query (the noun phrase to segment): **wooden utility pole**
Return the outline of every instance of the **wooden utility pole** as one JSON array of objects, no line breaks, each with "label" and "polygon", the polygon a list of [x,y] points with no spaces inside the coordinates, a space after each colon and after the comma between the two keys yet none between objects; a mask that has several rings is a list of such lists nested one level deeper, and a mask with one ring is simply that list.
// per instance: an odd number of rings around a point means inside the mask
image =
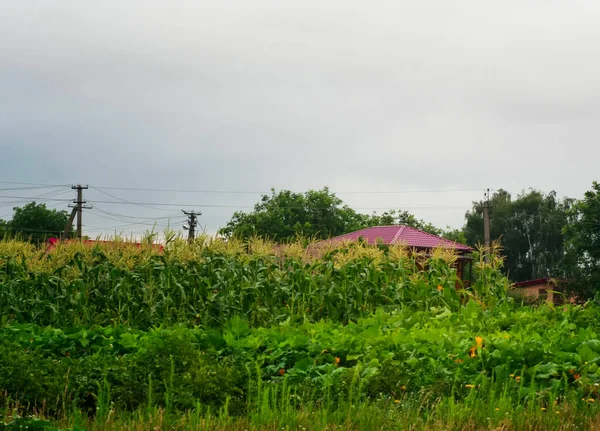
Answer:
[{"label": "wooden utility pole", "polygon": [[68,220],[64,230],[61,235],[61,241],[63,241],[69,238],[73,223],[73,222],[78,211],[77,212],[77,207],[73,207],[71,214]]},{"label": "wooden utility pole", "polygon": [[85,203],[87,202],[83,200],[83,190],[88,188],[88,186],[82,186],[78,184],[78,185],[72,187],[73,190],[77,190],[77,198],[72,202],[76,205],[69,205],[73,209],[62,236],[61,239],[67,239],[70,235],[70,233],[75,216],[77,216],[77,237],[80,241],[82,238],[82,228],[83,224],[82,221],[82,217],[83,209],[89,209],[93,208]]},{"label": "wooden utility pole", "polygon": [[201,212],[189,211],[182,210],[182,212],[188,216],[188,226],[183,225],[184,229],[188,230],[188,240],[190,244],[194,242],[195,236],[195,229],[197,225],[197,216],[202,215],[202,213]]},{"label": "wooden utility pole", "polygon": [[486,264],[490,262],[491,245],[490,232],[490,226],[489,203],[489,189],[487,189],[485,195],[485,199],[483,207],[483,216],[484,232],[485,254],[485,258]]}]

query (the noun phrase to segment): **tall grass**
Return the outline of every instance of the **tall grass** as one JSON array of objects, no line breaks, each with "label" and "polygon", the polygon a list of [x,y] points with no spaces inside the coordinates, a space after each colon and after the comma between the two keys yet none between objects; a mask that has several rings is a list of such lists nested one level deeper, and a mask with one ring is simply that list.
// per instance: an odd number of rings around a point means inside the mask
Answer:
[{"label": "tall grass", "polygon": [[[110,411],[106,414],[90,418],[75,409],[62,417],[46,423],[59,429],[99,431],[142,430],[279,430],[355,430],[359,431],[384,430],[516,430],[596,430],[600,424],[600,408],[592,403],[583,403],[573,395],[547,407],[540,405],[516,403],[509,395],[500,397],[478,394],[474,394],[461,402],[450,396],[430,400],[425,396],[404,396],[398,399],[384,399],[373,402],[352,403],[348,400],[334,405],[306,402],[299,406],[295,401],[294,394],[285,388],[271,387],[263,390],[256,402],[249,403],[245,416],[230,415],[226,406],[214,411],[199,404],[195,408],[182,414],[170,414],[167,409],[157,407],[129,412]],[[46,418],[43,410],[37,411],[35,418],[20,418],[12,412],[18,410],[18,405],[8,405],[0,413],[6,423],[21,424],[33,429]]]}]

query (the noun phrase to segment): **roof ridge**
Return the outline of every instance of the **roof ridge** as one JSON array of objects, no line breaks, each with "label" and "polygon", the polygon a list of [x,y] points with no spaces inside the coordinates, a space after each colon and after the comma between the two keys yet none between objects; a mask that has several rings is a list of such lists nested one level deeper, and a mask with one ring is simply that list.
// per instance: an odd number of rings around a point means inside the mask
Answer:
[{"label": "roof ridge", "polygon": [[[442,240],[443,242],[452,244],[457,248],[467,248],[472,249],[471,247],[465,244],[462,244],[452,240],[442,237],[444,236],[434,234],[414,227],[408,226],[403,226],[405,227],[429,236],[435,238]],[[403,231],[404,229],[400,230]]]},{"label": "roof ridge", "polygon": [[398,230],[398,231],[394,237],[391,242],[391,244],[395,244],[399,237],[407,226],[405,225],[397,225],[401,227]]},{"label": "roof ridge", "polygon": [[371,229],[371,227],[367,227],[355,231],[342,234],[323,240],[326,241],[331,241],[339,238],[344,237],[351,234],[355,234],[366,230]]},{"label": "roof ridge", "polygon": [[402,227],[406,225],[396,224],[398,225],[382,225],[370,226],[366,228],[362,228],[364,229],[379,228],[391,228]]}]

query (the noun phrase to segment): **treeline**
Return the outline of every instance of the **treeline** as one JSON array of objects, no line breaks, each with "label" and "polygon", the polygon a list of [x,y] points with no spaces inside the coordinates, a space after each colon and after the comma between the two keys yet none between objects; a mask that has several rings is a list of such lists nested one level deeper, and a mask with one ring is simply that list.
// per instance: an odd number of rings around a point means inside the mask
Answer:
[{"label": "treeline", "polygon": [[320,190],[310,190],[304,193],[297,193],[287,190],[277,192],[273,189],[270,195],[263,195],[251,212],[238,211],[219,233],[228,238],[234,237],[244,240],[257,236],[283,243],[295,240],[298,236],[315,239],[325,239],[371,226],[394,225],[406,225],[454,240],[466,242],[462,230],[442,229],[416,217],[407,211],[392,209],[381,214],[366,214],[360,213],[349,207],[337,196],[326,187]]},{"label": "treeline", "polygon": [[[490,198],[490,213],[491,237],[500,243],[505,260],[503,271],[514,281],[548,277],[568,279],[581,295],[592,296],[600,287],[600,185],[595,181],[583,199],[559,198],[554,191],[548,193],[532,189],[514,196],[504,190],[498,190]],[[287,242],[299,236],[323,239],[371,226],[403,224],[476,247],[483,243],[483,201],[474,202],[472,207],[465,215],[465,223],[461,229],[440,228],[418,218],[406,211],[392,210],[379,214],[362,214],[349,207],[326,187],[321,190],[296,193],[286,190],[264,195],[251,212],[236,212],[226,226],[219,232],[224,236],[245,239],[255,236],[266,237],[277,242]]]},{"label": "treeline", "polygon": [[[582,296],[593,296],[600,287],[600,184],[595,182],[582,199],[560,198],[553,191],[548,193],[531,189],[514,196],[504,190],[498,190],[490,198],[491,238],[501,244],[504,258],[504,272],[513,282],[546,277],[565,278]],[[441,228],[418,218],[407,211],[394,209],[381,213],[366,214],[355,211],[326,187],[320,190],[310,190],[304,193],[297,193],[287,190],[278,191],[272,190],[270,195],[263,195],[251,212],[236,211],[231,219],[219,233],[224,237],[245,240],[256,236],[266,238],[279,243],[287,243],[301,237],[319,240],[376,225],[406,225],[475,247],[483,243],[483,201],[473,202],[472,208],[466,212],[464,225],[459,229]],[[0,220],[0,236],[18,236],[42,244],[48,236],[58,236],[63,229],[68,217],[67,212],[49,209],[43,204],[32,202],[21,208],[14,208],[14,214],[11,221]]]}]

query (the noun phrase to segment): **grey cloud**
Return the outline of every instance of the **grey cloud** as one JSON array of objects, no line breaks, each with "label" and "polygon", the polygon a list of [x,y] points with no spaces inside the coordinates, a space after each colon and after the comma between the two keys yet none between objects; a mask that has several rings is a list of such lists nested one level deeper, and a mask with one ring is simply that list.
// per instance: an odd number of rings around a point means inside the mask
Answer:
[{"label": "grey cloud", "polygon": [[[502,2],[465,0],[348,2],[344,1],[177,1],[86,2],[68,1],[11,2],[0,6],[0,131],[2,179],[41,182],[86,182],[97,185],[210,190],[289,188],[300,191],[325,185],[340,191],[375,190],[505,188],[515,191],[531,186],[579,197],[595,178],[595,161],[600,154],[596,121],[600,104],[600,54],[596,46],[600,5],[590,1]],[[441,226],[461,224],[465,210],[481,192],[339,195],[356,208],[405,207]],[[199,195],[113,191],[118,196],[131,201],[249,206],[258,195]],[[157,217],[177,212],[105,203],[105,209],[132,216]],[[228,220],[234,208],[205,208],[202,220],[213,231]],[[119,223],[93,216],[88,215],[98,228]],[[89,191],[90,199],[101,200],[97,192]]]}]

